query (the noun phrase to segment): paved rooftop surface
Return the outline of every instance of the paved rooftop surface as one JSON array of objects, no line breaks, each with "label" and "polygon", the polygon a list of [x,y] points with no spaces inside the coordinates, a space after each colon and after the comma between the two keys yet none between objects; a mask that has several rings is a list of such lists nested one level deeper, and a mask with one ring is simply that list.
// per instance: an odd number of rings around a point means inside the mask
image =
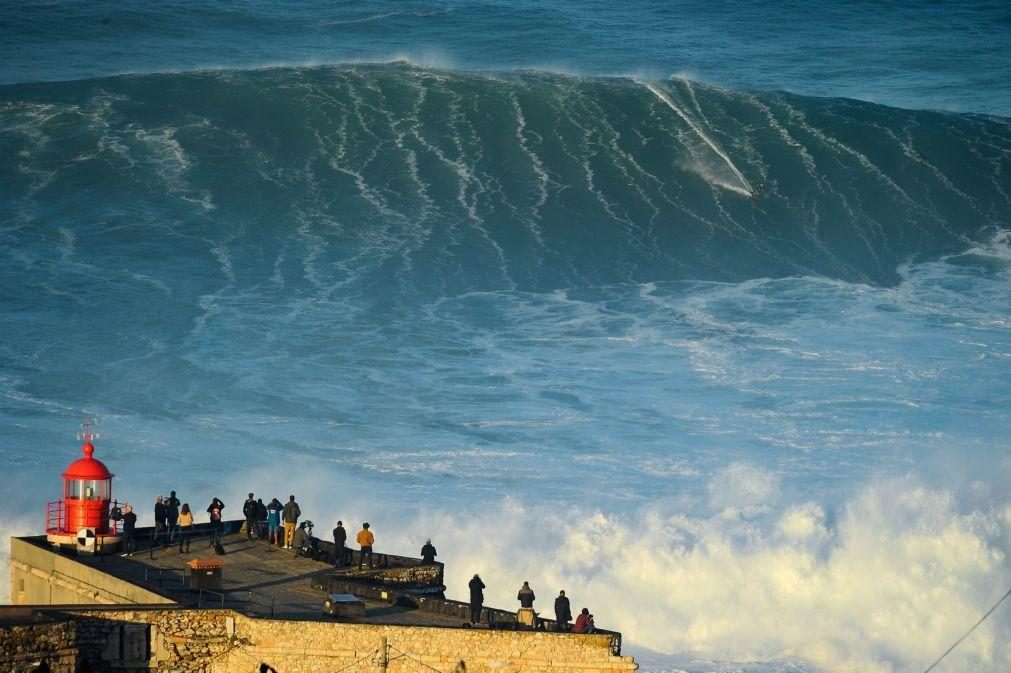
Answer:
[{"label": "paved rooftop surface", "polygon": [[[234,533],[222,537],[226,555],[216,557],[204,536],[194,540],[189,553],[180,553],[177,546],[139,550],[132,558],[113,555],[85,560],[89,565],[120,578],[153,590],[186,606],[220,607],[221,597],[206,592],[201,596],[183,585],[183,578],[188,572],[186,563],[194,559],[215,559],[223,562],[222,587],[226,607],[257,616],[269,616],[272,596],[275,619],[334,619],[323,615],[322,608],[326,595],[322,590],[311,588],[312,579],[319,575],[342,574],[339,570],[326,563],[295,556],[293,551],[270,546],[266,542],[246,539],[244,535]],[[363,598],[366,605],[365,617],[340,619],[347,622],[460,627],[462,622],[458,618]],[[249,592],[254,592],[250,601]]]}]

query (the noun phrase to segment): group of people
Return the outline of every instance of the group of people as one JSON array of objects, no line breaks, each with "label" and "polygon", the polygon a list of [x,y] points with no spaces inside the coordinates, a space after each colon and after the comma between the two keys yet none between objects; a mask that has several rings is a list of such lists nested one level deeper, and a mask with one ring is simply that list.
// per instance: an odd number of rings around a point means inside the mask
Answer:
[{"label": "group of people", "polygon": [[[347,532],[342,521],[338,520],[336,525],[332,532],[334,547],[334,555],[333,560],[335,567],[351,566],[354,552],[347,546]],[[367,564],[370,569],[374,567],[373,548],[375,541],[375,537],[368,522],[364,522],[356,537],[356,541],[360,549],[358,567],[359,571]]]},{"label": "group of people", "polygon": [[[283,506],[276,497],[267,504],[250,492],[243,506],[247,539],[257,538],[284,549],[294,549],[297,554],[314,555],[319,542],[312,535],[312,522],[299,521],[303,513],[293,494]],[[153,544],[172,545],[178,535],[180,553],[189,552],[194,523],[193,515],[188,503],[180,503],[174,490],[168,497],[157,496],[154,508],[155,522]],[[587,608],[583,608],[573,624],[569,599],[562,589],[554,602],[557,630],[592,634],[595,630],[593,616]],[[353,551],[347,546],[348,534],[341,520],[332,531],[334,550],[332,561],[335,567],[346,567],[352,565]],[[375,537],[369,523],[365,522],[355,538],[360,550],[357,569],[374,568],[373,551]],[[209,546],[220,546],[223,529],[224,502],[215,496],[207,508],[210,525]],[[137,517],[130,506],[126,504],[121,515],[124,556],[133,556],[135,549],[135,532]],[[469,583],[471,624],[480,624],[483,609],[485,584],[476,573]],[[535,595],[528,582],[524,582],[517,595],[521,608],[532,609]],[[437,550],[428,538],[421,550],[422,562],[428,564],[436,563]]]},{"label": "group of people", "polygon": [[243,514],[246,520],[245,529],[248,540],[254,536],[266,540],[269,544],[278,546],[284,549],[292,549],[295,544],[296,528],[302,513],[294,495],[290,495],[288,501],[283,506],[277,498],[272,498],[269,504],[264,504],[262,498],[254,500],[254,493],[249,493],[248,497],[243,506]]},{"label": "group of people", "polygon": [[[581,612],[572,626],[568,625],[572,620],[570,601],[563,589],[555,600],[554,607],[556,619],[556,628],[560,631],[589,634],[596,632],[593,616],[587,608],[582,608]],[[469,583],[470,599],[471,624],[475,625],[481,622],[484,599],[484,590],[486,586],[478,574],[475,574]],[[523,609],[533,609],[533,604],[536,597],[528,581],[524,581],[517,595],[517,599]]]},{"label": "group of people", "polygon": [[[166,547],[173,544],[178,536],[180,553],[189,552],[194,522],[193,514],[188,503],[181,503],[173,489],[167,498],[161,495],[157,496],[154,508],[155,525],[151,544]],[[136,530],[137,516],[130,504],[125,504],[121,512],[118,507],[112,512],[112,518],[120,522],[121,526],[120,530],[122,541],[123,556],[133,556],[136,550]],[[220,509],[217,517],[220,522]],[[212,508],[208,508],[209,514]]]},{"label": "group of people", "polygon": [[[261,498],[254,500],[254,493],[249,493],[243,509],[247,537],[251,539],[254,535],[284,549],[294,549],[297,555],[315,555],[318,549],[318,542],[312,535],[312,522],[299,520],[303,514],[294,496],[290,494],[288,502],[283,505],[275,497],[265,506]],[[353,553],[347,545],[348,536],[341,520],[332,531],[334,544],[333,563],[335,567],[351,566]],[[366,565],[370,568],[374,567],[373,549],[375,538],[369,523],[365,522],[355,538],[360,548],[358,570]],[[436,553],[429,540],[426,545],[430,548],[430,563],[434,561]],[[283,524],[283,541],[280,533]],[[424,548],[422,556],[427,557]]]}]

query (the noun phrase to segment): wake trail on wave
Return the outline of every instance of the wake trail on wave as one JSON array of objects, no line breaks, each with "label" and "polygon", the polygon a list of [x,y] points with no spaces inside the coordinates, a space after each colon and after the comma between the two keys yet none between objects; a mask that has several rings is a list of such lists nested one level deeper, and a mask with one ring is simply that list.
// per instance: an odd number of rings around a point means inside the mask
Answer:
[{"label": "wake trail on wave", "polygon": [[670,97],[660,90],[653,84],[637,80],[633,81],[645,87],[673,111],[721,158],[735,178],[741,182],[741,187],[723,181],[715,180],[710,182],[716,186],[750,197],[756,196],[757,192],[736,166],[728,155],[707,135],[701,127],[672,101]]}]

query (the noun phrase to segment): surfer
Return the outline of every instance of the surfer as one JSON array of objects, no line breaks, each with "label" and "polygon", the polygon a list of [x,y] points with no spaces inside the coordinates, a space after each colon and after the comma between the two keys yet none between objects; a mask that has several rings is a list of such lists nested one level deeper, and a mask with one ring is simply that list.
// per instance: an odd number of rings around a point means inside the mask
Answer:
[{"label": "surfer", "polygon": [[764,181],[760,181],[752,188],[751,193],[751,198],[753,202],[757,204],[761,198],[764,191]]}]

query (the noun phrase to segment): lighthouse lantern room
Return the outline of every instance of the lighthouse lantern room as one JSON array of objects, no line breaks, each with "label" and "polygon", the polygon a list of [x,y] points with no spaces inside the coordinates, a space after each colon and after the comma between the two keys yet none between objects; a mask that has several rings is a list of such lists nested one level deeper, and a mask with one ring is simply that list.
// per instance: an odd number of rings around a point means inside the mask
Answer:
[{"label": "lighthouse lantern room", "polygon": [[112,474],[102,461],[94,458],[95,449],[93,441],[99,437],[89,431],[90,423],[85,423],[85,432],[77,437],[84,440],[82,447],[83,457],[76,460],[62,473],[63,483],[62,498],[48,503],[46,532],[49,542],[55,545],[76,547],[79,552],[90,553],[108,549],[110,545],[118,542],[118,508],[112,500]]}]

